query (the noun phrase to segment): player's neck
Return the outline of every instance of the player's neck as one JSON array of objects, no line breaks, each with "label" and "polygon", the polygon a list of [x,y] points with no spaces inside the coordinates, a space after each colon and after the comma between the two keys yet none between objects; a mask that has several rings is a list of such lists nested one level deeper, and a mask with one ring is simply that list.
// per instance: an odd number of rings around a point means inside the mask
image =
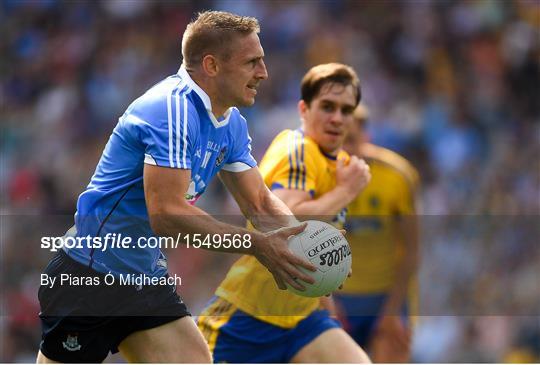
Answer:
[{"label": "player's neck", "polygon": [[199,73],[193,71],[190,75],[193,81],[207,94],[210,99],[211,106],[212,112],[216,118],[223,116],[230,106],[224,105],[218,96],[220,93],[217,87],[210,79]]},{"label": "player's neck", "polygon": [[212,112],[216,118],[219,118],[225,114],[225,113],[229,108],[229,106],[224,106],[220,104],[218,99],[216,98],[209,94],[208,94],[210,98],[212,106]]}]

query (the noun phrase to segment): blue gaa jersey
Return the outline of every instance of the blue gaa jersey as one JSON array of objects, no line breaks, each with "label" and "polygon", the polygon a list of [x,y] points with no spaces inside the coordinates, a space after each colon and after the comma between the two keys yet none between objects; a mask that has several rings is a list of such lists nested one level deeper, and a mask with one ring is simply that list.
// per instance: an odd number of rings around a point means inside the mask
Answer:
[{"label": "blue gaa jersey", "polygon": [[144,274],[161,278],[167,271],[165,257],[159,248],[142,248],[136,244],[140,237],[155,237],[150,226],[143,190],[143,168],[145,163],[166,168],[191,169],[191,183],[184,197],[193,205],[205,190],[210,180],[222,169],[234,172],[240,172],[256,166],[256,162],[251,154],[251,140],[248,133],[246,121],[236,108],[231,108],[218,120],[212,113],[210,98],[190,77],[183,65],[177,74],[169,77],[154,86],[130,105],[119,121],[110,137],[88,187],[79,197],[75,219],[77,237],[101,237],[102,242],[108,233],[110,238],[131,237],[131,248],[114,247],[100,248],[85,243],[73,248],[64,248],[70,257],[102,273],[123,274]]}]

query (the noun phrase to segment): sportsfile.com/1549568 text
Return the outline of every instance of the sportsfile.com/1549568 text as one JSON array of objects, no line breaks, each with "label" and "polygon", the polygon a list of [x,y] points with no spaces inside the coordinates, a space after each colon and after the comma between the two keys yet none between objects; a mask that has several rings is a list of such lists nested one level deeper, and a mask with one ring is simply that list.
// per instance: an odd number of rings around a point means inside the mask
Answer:
[{"label": "sportsfile.com/1549568 text", "polygon": [[104,251],[108,249],[157,248],[162,249],[179,247],[184,244],[187,247],[200,248],[231,249],[250,248],[252,243],[250,234],[201,234],[197,233],[191,234],[184,234],[180,233],[175,237],[157,237],[155,236],[134,238],[120,233],[107,233],[106,235],[93,237],[89,235],[82,237],[65,236],[57,237],[46,236],[41,238],[41,248],[55,252],[63,248],[69,249],[76,248],[80,249],[85,248]]}]

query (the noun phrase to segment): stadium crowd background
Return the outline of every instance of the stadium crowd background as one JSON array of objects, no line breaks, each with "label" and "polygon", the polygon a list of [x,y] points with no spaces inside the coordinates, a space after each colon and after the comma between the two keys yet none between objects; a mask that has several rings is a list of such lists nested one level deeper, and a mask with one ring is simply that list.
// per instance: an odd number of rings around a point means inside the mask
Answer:
[{"label": "stadium crowd background", "polygon": [[[203,0],[190,2],[109,0],[105,1],[4,0],[0,6],[0,131],[0,209],[2,219],[0,249],[0,362],[34,361],[39,339],[37,290],[39,274],[50,255],[38,249],[39,223],[47,222],[48,231],[60,236],[69,227],[78,194],[85,188],[113,126],[130,102],[157,81],[175,72],[181,63],[180,36],[195,11],[206,9],[226,10],[259,18],[270,78],[262,84],[254,107],[244,110],[250,125],[255,157],[259,158],[279,130],[298,126],[295,104],[299,97],[299,81],[309,66],[338,60],[356,67],[362,83],[363,101],[371,110],[370,133],[374,141],[404,154],[418,169],[422,177],[421,203],[422,215],[421,315],[415,332],[413,361],[421,362],[540,360],[540,232],[536,221],[540,212],[540,3],[534,0],[452,1],[217,1]],[[178,289],[196,315],[234,257],[186,249],[169,252],[171,269],[182,274],[184,285]],[[234,203],[219,184],[213,184],[201,203],[208,211],[225,215],[239,214]]]}]

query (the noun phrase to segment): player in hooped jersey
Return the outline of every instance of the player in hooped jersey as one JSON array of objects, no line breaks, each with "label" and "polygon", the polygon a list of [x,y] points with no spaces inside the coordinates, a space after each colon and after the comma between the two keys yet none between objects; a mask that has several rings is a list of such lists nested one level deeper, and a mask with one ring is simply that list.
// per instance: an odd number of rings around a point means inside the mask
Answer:
[{"label": "player in hooped jersey", "polygon": [[[227,251],[253,255],[271,272],[279,287],[285,290],[285,283],[303,290],[296,278],[313,282],[298,266],[314,271],[313,265],[293,255],[287,248],[287,238],[302,231],[306,226],[298,223],[288,208],[266,188],[252,156],[246,122],[235,107],[253,105],[259,82],[268,77],[258,36],[259,28],[257,19],[214,11],[202,13],[188,25],[182,40],[183,63],[178,73],[158,83],[131,104],[115,126],[87,189],[79,196],[74,228],[68,233],[80,237],[104,237],[110,233],[121,233],[136,240],[141,237],[199,233],[206,234],[247,234],[247,230],[219,222],[193,205],[217,172],[246,216],[259,231],[251,233],[252,247]],[[109,352],[120,351],[129,362],[211,362],[207,345],[173,286],[41,286],[39,294],[43,332],[37,362],[102,362]],[[167,276],[166,259],[158,248],[116,248],[101,251],[85,247],[64,250],[51,261],[45,271],[46,276],[58,277],[63,274],[101,277],[105,275],[142,274],[152,277]]]}]

